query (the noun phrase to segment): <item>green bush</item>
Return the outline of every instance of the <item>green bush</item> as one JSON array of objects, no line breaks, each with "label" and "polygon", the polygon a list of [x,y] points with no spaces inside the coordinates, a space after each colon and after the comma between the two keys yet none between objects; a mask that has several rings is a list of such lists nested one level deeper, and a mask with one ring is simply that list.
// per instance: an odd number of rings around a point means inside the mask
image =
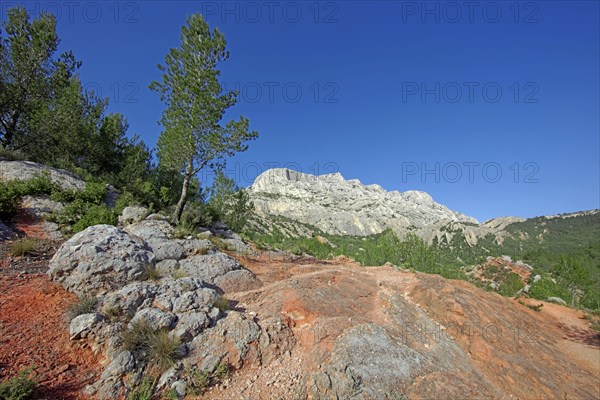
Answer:
[{"label": "green bush", "polygon": [[13,378],[0,383],[0,400],[23,400],[31,397],[38,383],[31,377],[34,370],[35,369],[31,367],[22,370]]},{"label": "green bush", "polygon": [[560,285],[556,279],[554,281],[548,276],[542,276],[542,278],[537,282],[532,283],[529,291],[529,295],[533,298],[541,300],[544,300],[550,297],[560,297],[568,303],[572,302],[572,297],[568,290],[564,286]]},{"label": "green bush", "polygon": [[8,182],[0,182],[0,217],[9,218],[17,211],[20,205],[22,197],[28,195],[35,196],[46,195],[50,195],[60,190],[57,186],[52,183],[50,179],[49,173],[41,173],[27,180],[16,180]]},{"label": "green bush", "polygon": [[118,216],[115,211],[109,208],[105,205],[94,205],[89,208],[73,226],[73,232],[76,233],[82,231],[91,226],[103,224],[116,225],[118,221]]}]

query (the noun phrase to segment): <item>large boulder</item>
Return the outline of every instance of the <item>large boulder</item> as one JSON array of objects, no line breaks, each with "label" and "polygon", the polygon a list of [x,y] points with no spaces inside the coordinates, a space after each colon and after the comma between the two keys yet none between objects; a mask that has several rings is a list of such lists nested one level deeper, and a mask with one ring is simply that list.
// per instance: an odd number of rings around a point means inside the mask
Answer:
[{"label": "large boulder", "polygon": [[123,213],[119,217],[119,223],[125,225],[137,222],[144,220],[149,213],[149,211],[146,207],[138,206],[130,206],[123,209]]},{"label": "large boulder", "polygon": [[147,249],[142,241],[136,240],[124,231],[116,227],[108,225],[97,225],[88,228],[74,236],[61,246],[51,260],[48,274],[52,280],[59,282],[67,289],[81,295],[95,295],[119,288],[135,280],[140,280],[146,278],[146,268],[154,263],[154,255]]},{"label": "large boulder", "polygon": [[237,290],[250,290],[261,286],[261,283],[252,272],[244,268],[233,258],[224,253],[217,253],[215,254],[197,255],[186,258],[179,262],[179,270],[188,276],[199,279],[218,286],[226,292]]},{"label": "large boulder", "polygon": [[32,178],[42,173],[48,173],[51,181],[63,189],[74,190],[81,191],[85,189],[86,183],[80,178],[70,172],[27,161],[0,161],[0,181],[27,180]]},{"label": "large boulder", "polygon": [[0,222],[0,241],[8,240],[12,238],[15,234],[13,230],[2,222],[1,220]]}]

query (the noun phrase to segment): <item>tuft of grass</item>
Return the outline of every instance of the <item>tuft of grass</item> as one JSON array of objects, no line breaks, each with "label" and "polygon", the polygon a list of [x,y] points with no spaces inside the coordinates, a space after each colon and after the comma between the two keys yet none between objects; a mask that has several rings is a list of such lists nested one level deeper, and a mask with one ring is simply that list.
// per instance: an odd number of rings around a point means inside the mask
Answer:
[{"label": "tuft of grass", "polygon": [[164,391],[161,397],[161,400],[179,400],[179,396],[175,390],[171,388]]},{"label": "tuft of grass", "polygon": [[200,370],[196,368],[190,368],[185,370],[185,374],[186,380],[188,384],[187,386],[189,391],[192,396],[199,396],[203,394],[206,389],[210,386],[211,380],[211,375],[204,371]]},{"label": "tuft of grass", "polygon": [[29,367],[18,372],[18,374],[13,378],[0,383],[0,399],[5,400],[23,400],[31,397],[37,386],[37,383],[32,376],[33,375],[34,367]]},{"label": "tuft of grass", "polygon": [[160,271],[156,268],[156,266],[152,264],[148,264],[145,268],[145,272],[148,279],[155,281],[159,280],[161,277]]},{"label": "tuft of grass", "polygon": [[144,320],[140,320],[134,322],[120,334],[123,341],[123,348],[132,352],[144,352],[148,350],[150,338],[154,333],[154,330],[148,322]]},{"label": "tuft of grass", "polygon": [[222,296],[220,296],[215,302],[213,305],[217,308],[222,312],[229,310],[229,301],[226,297]]},{"label": "tuft of grass", "polygon": [[220,362],[212,373],[207,372],[196,368],[187,368],[184,372],[185,379],[188,385],[188,389],[193,396],[200,396],[205,392],[207,388],[220,382],[228,376],[230,370],[229,365],[223,362]]},{"label": "tuft of grass", "polygon": [[27,255],[33,253],[36,249],[38,244],[36,240],[32,238],[23,238],[15,241],[10,245],[10,251],[13,256],[22,256]]},{"label": "tuft of grass", "polygon": [[124,348],[136,354],[136,358],[148,361],[153,367],[157,367],[161,372],[174,365],[178,357],[178,349],[181,344],[180,340],[170,335],[166,329],[154,329],[147,321],[137,321],[121,333]]},{"label": "tuft of grass", "polygon": [[172,274],[172,277],[175,279],[179,279],[184,278],[189,276],[189,274],[184,271],[180,269],[176,269]]},{"label": "tuft of grass", "polygon": [[177,353],[178,349],[181,344],[181,341],[175,337],[169,335],[168,331],[164,329],[152,332],[154,333],[149,336],[149,341],[148,345],[150,350],[149,354],[150,362],[161,369],[165,370],[174,365],[177,359]]},{"label": "tuft of grass", "polygon": [[103,310],[103,314],[110,319],[111,322],[116,322],[120,320],[124,315],[124,314],[120,307],[116,306],[108,306],[110,307],[105,307]]},{"label": "tuft of grass", "polygon": [[152,400],[156,384],[156,378],[150,378],[144,377],[140,385],[133,390],[128,397],[128,400]]},{"label": "tuft of grass", "polygon": [[78,299],[78,301],[67,308],[66,315],[69,322],[80,315],[96,312],[97,298],[90,296],[83,296]]}]

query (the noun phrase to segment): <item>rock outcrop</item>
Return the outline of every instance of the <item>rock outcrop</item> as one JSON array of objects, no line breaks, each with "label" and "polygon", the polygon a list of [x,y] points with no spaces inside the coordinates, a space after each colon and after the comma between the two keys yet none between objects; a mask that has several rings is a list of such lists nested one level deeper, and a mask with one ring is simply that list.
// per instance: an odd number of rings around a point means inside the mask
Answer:
[{"label": "rock outcrop", "polygon": [[248,190],[258,214],[268,216],[280,216],[316,227],[325,233],[342,235],[365,236],[379,233],[389,228],[402,235],[411,230],[424,228],[438,223],[459,222],[475,225],[479,223],[473,218],[452,210],[434,201],[427,193],[418,191],[396,192],[388,192],[378,185],[365,185],[357,180],[346,180],[338,173],[318,176],[296,172],[288,169],[271,169],[260,175]]},{"label": "rock outcrop", "polygon": [[89,228],[75,235],[61,246],[51,260],[48,274],[52,279],[61,283],[68,290],[80,295],[98,295],[115,289],[133,281],[146,278],[146,268],[154,264],[154,254],[146,248],[143,242],[137,241],[124,231],[116,227],[108,225],[97,225]]}]

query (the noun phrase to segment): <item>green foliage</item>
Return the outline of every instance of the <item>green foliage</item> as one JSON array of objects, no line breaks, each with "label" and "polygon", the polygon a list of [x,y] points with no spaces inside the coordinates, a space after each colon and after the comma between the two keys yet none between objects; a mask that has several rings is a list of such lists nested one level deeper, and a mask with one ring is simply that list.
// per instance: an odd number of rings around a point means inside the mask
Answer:
[{"label": "green foliage", "polygon": [[0,400],[24,400],[30,398],[35,390],[38,383],[31,377],[35,368],[31,367],[22,370],[13,378],[0,383]]},{"label": "green foliage", "polygon": [[77,302],[69,306],[66,311],[66,318],[70,321],[80,315],[96,312],[97,300],[94,296],[81,296]]},{"label": "green foliage", "polygon": [[161,99],[167,106],[161,118],[161,123],[164,129],[159,138],[157,145],[160,165],[167,170],[180,172],[184,178],[180,199],[174,212],[173,218],[175,222],[179,221],[187,200],[190,181],[202,168],[223,166],[226,158],[247,149],[247,141],[256,139],[259,134],[255,131],[249,131],[249,120],[243,117],[221,124],[225,112],[237,102],[237,92],[224,92],[219,80],[220,72],[216,66],[229,57],[224,36],[217,29],[211,30],[201,14],[195,14],[188,17],[186,25],[181,28],[181,47],[170,49],[165,58],[165,65],[158,65],[162,74],[161,81],[153,81],[150,85],[150,89],[158,93]]},{"label": "green foliage", "polygon": [[0,182],[0,217],[9,218],[15,213],[20,205],[22,197],[28,195],[33,196],[50,195],[61,190],[51,182],[50,177],[48,173],[41,173],[27,180],[15,180],[8,182]]},{"label": "green foliage", "polygon": [[33,253],[36,249],[38,244],[36,240],[32,238],[22,238],[11,243],[10,248],[11,254],[15,256],[22,256],[27,255]]},{"label": "green foliage", "polygon": [[533,298],[541,300],[544,300],[550,297],[560,297],[568,303],[572,302],[572,297],[567,288],[560,284],[554,279],[547,275],[545,275],[537,282],[532,283],[529,291],[529,295]]},{"label": "green foliage", "polygon": [[141,382],[140,385],[135,388],[129,395],[127,399],[130,400],[152,400],[157,380],[153,378],[144,377]]},{"label": "green foliage", "polygon": [[243,231],[253,210],[253,205],[249,197],[248,193],[236,185],[234,180],[226,176],[219,169],[209,191],[210,197],[209,207],[214,220],[218,220],[225,223],[231,230],[238,232]]},{"label": "green foliage", "polygon": [[73,226],[73,233],[77,233],[86,229],[91,226],[103,224],[116,225],[118,221],[118,216],[114,210],[112,210],[105,205],[94,205],[89,207],[77,222]]},{"label": "green foliage", "polygon": [[184,371],[184,378],[188,385],[188,390],[191,395],[196,396],[202,395],[206,390],[209,387],[216,384],[224,379],[228,376],[230,370],[229,365],[221,361],[215,368],[213,372],[203,371],[197,368],[189,367]]}]

